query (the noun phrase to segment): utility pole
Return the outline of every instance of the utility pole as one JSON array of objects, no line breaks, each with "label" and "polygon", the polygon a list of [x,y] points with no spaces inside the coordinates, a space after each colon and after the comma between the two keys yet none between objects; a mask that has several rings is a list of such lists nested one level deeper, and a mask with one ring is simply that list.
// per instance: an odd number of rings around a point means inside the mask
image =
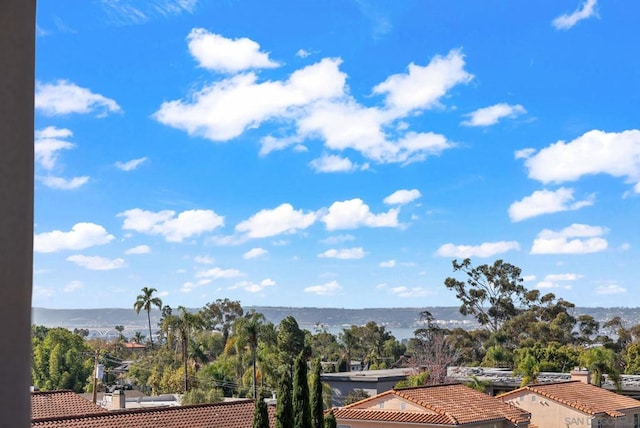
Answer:
[{"label": "utility pole", "polygon": [[95,354],[94,361],[93,382],[93,391],[92,400],[95,405],[97,402],[97,389],[98,369],[99,353],[99,349],[96,349]]}]

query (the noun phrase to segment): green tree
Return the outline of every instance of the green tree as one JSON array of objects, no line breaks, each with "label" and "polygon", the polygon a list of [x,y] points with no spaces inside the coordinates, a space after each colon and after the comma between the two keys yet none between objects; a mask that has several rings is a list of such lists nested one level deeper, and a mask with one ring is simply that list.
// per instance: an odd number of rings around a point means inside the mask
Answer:
[{"label": "green tree", "polygon": [[636,375],[640,374],[640,343],[632,343],[627,346],[626,351],[624,356],[625,366],[625,373],[628,374]]},{"label": "green tree", "polygon": [[337,428],[337,422],[335,418],[333,411],[330,411],[325,419],[325,421],[324,428]]},{"label": "green tree", "polygon": [[595,385],[601,387],[606,375],[619,387],[620,380],[619,371],[617,367],[617,359],[616,354],[613,350],[602,347],[593,347],[583,351],[580,356],[580,364],[588,369],[591,373],[591,382]]},{"label": "green tree", "polygon": [[179,338],[180,342],[184,380],[184,392],[189,391],[189,381],[187,364],[188,360],[188,352],[191,334],[196,330],[201,329],[203,326],[202,318],[197,314],[191,313],[183,306],[178,307],[179,315],[170,315],[165,318],[165,326],[171,335],[177,334]]},{"label": "green tree", "polygon": [[539,364],[532,352],[525,348],[525,349],[516,351],[517,359],[517,363],[513,373],[522,376],[521,385],[519,386],[523,387],[529,384],[537,383],[538,378],[538,374],[540,371]]},{"label": "green tree", "polygon": [[312,428],[323,428],[324,422],[323,390],[321,378],[321,363],[319,359],[314,361],[312,383],[310,394],[310,400],[312,424]]},{"label": "green tree", "polygon": [[301,352],[305,351],[305,334],[300,328],[297,322],[293,316],[286,316],[279,324],[277,328],[277,346],[282,364],[290,370],[292,370],[295,359]]},{"label": "green tree", "polygon": [[429,377],[429,373],[426,369],[418,374],[409,376],[404,380],[399,381],[395,384],[394,388],[396,389],[400,388],[415,387],[426,385]]},{"label": "green tree", "polygon": [[222,333],[224,346],[226,344],[232,327],[235,320],[243,316],[244,311],[239,301],[233,301],[227,298],[223,299],[218,299],[214,302],[207,303],[202,312],[206,324],[206,328],[210,330],[217,330]]},{"label": "green tree", "polygon": [[292,385],[291,376],[288,370],[284,370],[278,384],[277,400],[276,409],[276,428],[288,428],[294,425],[292,402]]},{"label": "green tree", "polygon": [[93,371],[93,354],[82,338],[64,328],[52,328],[47,330],[45,335],[39,330],[39,336],[34,336],[32,342],[33,353],[32,370],[32,384],[43,390],[68,389],[81,393]]},{"label": "green tree", "polygon": [[343,405],[348,405],[366,399],[370,397],[368,393],[362,389],[354,389],[354,390],[345,395],[345,397],[343,400]]},{"label": "green tree", "polygon": [[293,384],[293,398],[294,428],[307,428],[311,427],[311,418],[309,394],[309,388],[307,376],[307,361],[302,351],[295,360],[295,364]]},{"label": "green tree", "polygon": [[143,309],[146,311],[148,320],[149,337],[151,346],[151,349],[153,349],[153,340],[151,328],[150,315],[151,308],[154,306],[161,310],[162,306],[162,302],[161,299],[157,297],[153,297],[153,295],[157,290],[154,288],[144,287],[141,289],[142,293],[137,296],[136,300],[133,305],[135,310],[137,314]]},{"label": "green tree", "polygon": [[269,420],[267,406],[263,398],[258,396],[255,400],[255,404],[253,424],[253,428],[269,428]]},{"label": "green tree", "polygon": [[462,303],[459,310],[461,314],[474,316],[481,325],[486,327],[493,332],[497,332],[503,323],[519,313],[519,308],[528,306],[537,300],[539,293],[535,291],[528,291],[522,284],[521,269],[511,264],[498,260],[492,265],[485,264],[475,267],[471,265],[471,261],[467,258],[460,263],[456,260],[452,261],[454,272],[460,271],[466,274],[466,281],[462,281],[452,277],[446,278],[445,283],[446,288],[456,291],[456,296]]},{"label": "green tree", "polygon": [[222,401],[222,396],[218,389],[212,389],[192,388],[191,390],[186,392],[181,396],[180,401],[180,405],[190,405],[199,404],[214,403]]},{"label": "green tree", "polygon": [[245,343],[248,345],[251,351],[252,368],[253,374],[253,397],[257,399],[258,395],[257,390],[258,386],[257,377],[257,351],[260,340],[266,324],[266,320],[263,314],[252,311],[244,315],[244,317],[238,318],[234,324],[234,335],[236,335],[236,343],[240,344]]}]

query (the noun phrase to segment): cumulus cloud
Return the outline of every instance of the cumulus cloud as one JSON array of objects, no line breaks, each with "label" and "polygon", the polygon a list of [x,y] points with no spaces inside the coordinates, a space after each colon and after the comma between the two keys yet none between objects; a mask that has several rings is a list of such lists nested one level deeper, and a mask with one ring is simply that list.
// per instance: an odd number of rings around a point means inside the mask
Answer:
[{"label": "cumulus cloud", "polygon": [[215,141],[226,141],[238,136],[249,127],[256,127],[268,119],[288,117],[292,109],[303,107],[321,99],[343,96],[346,75],[339,71],[340,60],[327,58],[319,62],[296,71],[285,81],[269,81],[258,83],[256,73],[248,72],[215,82],[194,93],[189,99],[164,102],[153,117],[161,123],[176,128],[184,130],[190,135],[199,136]]},{"label": "cumulus cloud", "polygon": [[550,274],[545,276],[544,279],[536,284],[536,288],[541,289],[545,289],[558,288],[568,290],[572,289],[572,284],[569,283],[580,279],[584,276],[578,274],[572,273],[566,273],[562,274]]},{"label": "cumulus cloud", "polygon": [[595,289],[595,293],[601,295],[623,294],[627,292],[627,289],[617,284],[613,283],[608,285],[599,286]]},{"label": "cumulus cloud", "polygon": [[98,256],[71,255],[66,260],[74,263],[80,266],[90,270],[111,270],[118,269],[122,268],[126,266],[125,260],[121,258],[111,259],[106,258]]},{"label": "cumulus cloud", "polygon": [[271,60],[268,54],[260,51],[260,45],[256,42],[247,38],[229,39],[217,34],[211,33],[204,29],[200,28],[194,28],[187,37],[189,52],[198,62],[201,67],[215,71],[227,73],[233,73],[253,68],[270,68],[279,67],[278,63]]},{"label": "cumulus cloud", "polygon": [[383,268],[391,268],[396,266],[396,260],[392,260],[394,259],[391,260],[380,262],[379,266]]},{"label": "cumulus cloud", "polygon": [[469,119],[461,123],[462,125],[471,127],[490,126],[495,124],[504,118],[513,118],[526,113],[526,111],[523,106],[518,104],[512,105],[505,103],[500,103],[487,107],[481,108],[466,115]]},{"label": "cumulus cloud", "polygon": [[296,56],[301,57],[299,58],[304,58],[308,57],[311,53],[308,51],[304,49],[300,49],[296,52]]},{"label": "cumulus cloud", "polygon": [[85,184],[90,180],[88,176],[75,177],[68,179],[63,177],[49,176],[42,176],[37,178],[46,186],[50,188],[61,190],[72,190],[80,187]]},{"label": "cumulus cloud", "polygon": [[132,254],[146,254],[151,252],[151,248],[147,245],[138,245],[140,246],[133,247],[125,251],[125,254],[129,255]]},{"label": "cumulus cloud", "polygon": [[559,231],[553,231],[546,228],[538,234],[534,241],[530,254],[583,254],[599,252],[606,250],[608,246],[607,241],[602,237],[608,230],[602,227],[582,224],[574,224]]},{"label": "cumulus cloud", "polygon": [[349,159],[336,155],[324,155],[321,157],[313,160],[308,164],[317,172],[325,173],[344,172],[350,172],[358,169],[358,166]]},{"label": "cumulus cloud", "polygon": [[273,280],[268,278],[258,282],[260,283],[256,283],[249,281],[242,281],[235,284],[235,285],[229,288],[233,289],[240,288],[250,293],[258,293],[262,291],[266,288],[275,286],[276,282]]},{"label": "cumulus cloud", "polygon": [[123,230],[133,230],[141,233],[153,235],[160,235],[170,242],[181,242],[186,238],[199,235],[205,232],[210,232],[224,225],[224,217],[220,216],[211,210],[190,210],[184,211],[176,216],[176,212],[171,210],[165,210],[158,212],[153,212],[135,208],[118,214],[118,217],[124,217]]},{"label": "cumulus cloud", "polygon": [[318,257],[323,258],[349,259],[360,259],[365,257],[365,253],[362,247],[353,247],[355,248],[343,249],[330,249],[322,253],[318,254]]},{"label": "cumulus cloud", "polygon": [[376,228],[379,227],[399,227],[398,217],[399,209],[394,208],[385,213],[374,214],[370,210],[369,206],[360,199],[356,198],[351,200],[335,202],[330,206],[327,213],[321,219],[325,224],[327,230],[354,229],[363,226]]},{"label": "cumulus cloud", "polygon": [[475,257],[479,257],[483,258],[490,257],[510,251],[519,251],[520,247],[519,243],[515,241],[499,241],[497,242],[489,242],[483,243],[477,246],[465,245],[457,245],[450,243],[444,244],[437,250],[436,255],[443,257],[470,258]]},{"label": "cumulus cloud", "polygon": [[616,177],[624,178],[626,182],[634,184],[636,193],[640,188],[640,130],[633,129],[617,133],[594,130],[588,132],[570,142],[559,141],[537,152],[526,159],[525,165],[528,169],[528,176],[543,183],[561,183],[575,181],[586,175],[607,174]]},{"label": "cumulus cloud", "polygon": [[50,232],[39,233],[34,236],[34,251],[41,253],[49,253],[64,250],[82,250],[94,246],[107,244],[113,240],[114,236],[108,233],[103,226],[92,223],[77,223],[67,232],[57,230]]},{"label": "cumulus cloud", "polygon": [[536,150],[532,148],[524,148],[526,149],[517,150],[514,154],[515,159],[527,159],[536,152]]},{"label": "cumulus cloud", "polygon": [[36,163],[46,170],[51,170],[54,168],[61,150],[67,150],[75,147],[73,144],[65,140],[71,137],[74,134],[69,129],[51,126],[35,131],[34,151],[34,155]]},{"label": "cumulus cloud", "polygon": [[595,199],[593,195],[583,200],[575,201],[573,189],[562,187],[554,191],[546,190],[536,191],[531,195],[524,198],[520,201],[515,202],[510,206],[508,211],[511,221],[517,222],[540,215],[579,209],[588,206],[593,205]]},{"label": "cumulus cloud", "polygon": [[235,278],[245,276],[242,272],[236,269],[224,269],[217,267],[214,268],[200,271],[195,274],[196,278],[222,279]]},{"label": "cumulus cloud", "polygon": [[597,0],[585,0],[577,10],[570,14],[564,14],[555,18],[552,22],[552,24],[556,29],[563,30],[567,30],[573,27],[580,21],[597,15],[596,7],[597,3]]},{"label": "cumulus cloud", "polygon": [[423,297],[428,295],[428,291],[424,288],[420,287],[414,287],[410,288],[405,286],[400,286],[394,287],[389,288],[391,293],[403,298],[412,297]]},{"label": "cumulus cloud", "polygon": [[317,219],[317,214],[314,212],[305,213],[301,210],[295,210],[291,204],[285,203],[271,210],[265,209],[260,211],[252,216],[247,220],[241,222],[234,228],[238,232],[244,233],[251,238],[260,238],[269,237],[285,233],[294,233],[297,231],[305,229],[312,225]]},{"label": "cumulus cloud", "polygon": [[85,114],[96,112],[99,117],[105,116],[111,113],[117,113],[122,111],[119,105],[113,100],[102,95],[91,92],[89,89],[80,87],[73,83],[66,80],[59,80],[54,83],[48,83],[36,82],[35,95],[35,109],[48,116],[65,115],[74,113]]},{"label": "cumulus cloud", "polygon": [[420,191],[416,189],[407,190],[403,189],[397,191],[386,197],[383,201],[385,204],[392,205],[403,205],[411,202],[421,197],[422,196]]},{"label": "cumulus cloud", "polygon": [[141,157],[143,158],[139,158],[124,162],[119,161],[115,163],[115,166],[119,169],[123,171],[130,171],[134,170],[143,163],[149,160],[145,157]]},{"label": "cumulus cloud", "polygon": [[304,292],[324,296],[332,296],[337,294],[342,288],[340,284],[335,280],[334,280],[327,283],[320,285],[311,286],[304,288]]},{"label": "cumulus cloud", "polygon": [[262,248],[258,247],[251,249],[243,254],[243,258],[248,260],[249,259],[253,259],[258,258],[264,256],[269,253],[268,252],[268,251]]},{"label": "cumulus cloud", "polygon": [[385,95],[385,101],[388,108],[397,111],[399,115],[403,115],[413,110],[420,109],[427,109],[439,106],[441,98],[456,85],[469,83],[473,79],[473,75],[464,70],[465,65],[464,56],[460,50],[452,50],[445,56],[436,55],[426,66],[421,66],[411,63],[408,67],[408,73],[392,75],[383,82],[373,88],[373,93]]},{"label": "cumulus cloud", "polygon": [[320,242],[324,244],[333,245],[342,243],[355,240],[355,236],[348,234],[343,234],[341,235],[336,235],[328,237],[320,241]]}]

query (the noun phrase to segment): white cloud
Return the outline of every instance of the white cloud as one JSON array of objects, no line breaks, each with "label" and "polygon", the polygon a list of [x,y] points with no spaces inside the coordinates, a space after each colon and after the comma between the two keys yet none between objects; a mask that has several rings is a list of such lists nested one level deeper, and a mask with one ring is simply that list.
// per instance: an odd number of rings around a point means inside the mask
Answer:
[{"label": "white cloud", "polygon": [[300,49],[296,52],[296,56],[301,57],[299,58],[304,58],[308,57],[311,53],[308,51],[304,49]]},{"label": "white cloud", "polygon": [[546,229],[540,232],[534,241],[530,254],[583,254],[599,252],[606,250],[608,246],[607,241],[600,237],[607,232],[607,229],[599,226],[591,226],[583,224],[574,224],[557,232]]},{"label": "white cloud", "polygon": [[48,83],[36,82],[35,95],[35,109],[48,116],[63,115],[74,113],[85,114],[97,111],[99,116],[105,116],[110,113],[116,113],[121,112],[120,106],[113,100],[92,92],[89,89],[80,87],[73,83],[65,80],[59,80],[54,83]]},{"label": "white cloud", "polygon": [[581,279],[583,276],[578,274],[570,273],[566,273],[564,274],[550,274],[545,276],[544,279],[536,284],[535,287],[539,289],[549,289],[556,288],[560,289],[569,290],[573,288],[571,282]]},{"label": "white cloud", "polygon": [[403,189],[397,191],[386,197],[383,201],[385,204],[392,205],[403,205],[413,201],[421,197],[422,196],[420,191],[416,189],[408,190]]},{"label": "white cloud", "polygon": [[584,200],[574,202],[574,189],[561,187],[555,191],[545,190],[536,191],[531,195],[524,198],[520,201],[513,203],[508,210],[511,221],[518,222],[533,217],[546,214],[579,209],[588,206],[593,205],[594,197],[592,196]]},{"label": "white cloud", "polygon": [[633,129],[617,133],[613,132],[609,133],[598,130],[593,130],[588,132],[568,143],[560,141],[541,150],[527,159],[524,164],[528,169],[528,176],[543,183],[560,183],[577,180],[586,175],[607,174],[616,177],[621,177],[636,186],[636,190],[640,190],[640,130]]},{"label": "white cloud", "polygon": [[46,186],[50,188],[62,190],[72,190],[80,187],[85,184],[89,181],[89,176],[76,177],[68,179],[62,177],[50,176],[37,177]]},{"label": "white cloud", "polygon": [[406,298],[407,297],[423,297],[429,295],[428,291],[424,288],[420,287],[414,287],[410,288],[405,286],[400,286],[396,287],[392,287],[389,289],[391,293],[395,294],[400,297]]},{"label": "white cloud", "polygon": [[159,18],[174,15],[178,15],[184,12],[192,13],[199,0],[147,0],[143,2],[139,2],[134,0],[101,0],[100,3],[105,13],[109,16],[111,23],[118,25],[123,25],[142,24],[149,21],[154,18]]},{"label": "white cloud", "polygon": [[49,127],[35,131],[34,152],[35,161],[43,168],[47,170],[52,170],[55,166],[58,156],[59,151],[75,148],[74,144],[64,140],[74,135],[69,129],[63,128],[57,128],[53,126]]},{"label": "white cloud", "polygon": [[627,289],[617,284],[613,283],[605,286],[599,286],[595,289],[595,293],[601,295],[622,294],[627,292]]},{"label": "white cloud", "polygon": [[129,255],[132,254],[146,254],[151,252],[151,248],[147,245],[138,245],[140,246],[133,247],[125,251],[125,254]]},{"label": "white cloud", "polygon": [[391,268],[396,266],[396,260],[390,260],[386,261],[380,262],[379,266],[383,268]]},{"label": "white cloud", "polygon": [[562,30],[567,30],[573,27],[580,21],[597,15],[596,7],[597,3],[597,0],[585,0],[583,4],[577,10],[570,14],[564,14],[556,18],[552,21],[552,25],[557,29]]},{"label": "white cloud", "polygon": [[246,233],[249,238],[260,238],[269,237],[285,233],[295,233],[296,231],[305,229],[312,225],[316,220],[317,214],[313,212],[309,212],[305,214],[302,210],[294,210],[291,204],[285,203],[271,210],[264,209],[238,224],[235,228],[236,231]]},{"label": "white cloud", "polygon": [[536,150],[532,148],[526,148],[516,151],[514,154],[515,159],[527,159],[536,152]]},{"label": "white cloud", "polygon": [[504,118],[514,118],[527,112],[522,105],[512,105],[505,103],[500,103],[492,106],[481,108],[464,116],[470,117],[468,120],[462,122],[462,125],[473,127],[494,125]]},{"label": "white cloud", "polygon": [[118,217],[125,217],[122,228],[126,230],[132,230],[142,233],[154,235],[160,235],[170,242],[181,242],[186,238],[198,235],[205,232],[209,232],[224,225],[224,217],[220,216],[211,210],[190,210],[184,211],[175,217],[175,211],[169,210],[165,210],[158,212],[147,211],[136,208],[118,214]]},{"label": "white cloud", "polygon": [[241,288],[250,293],[258,293],[262,291],[266,288],[276,286],[276,282],[273,280],[268,278],[263,280],[259,283],[255,283],[248,281],[242,281],[238,283],[231,287],[230,289]]},{"label": "white cloud", "polygon": [[42,298],[47,298],[53,296],[56,292],[51,288],[34,285],[33,288],[33,297]]},{"label": "white cloud", "polygon": [[196,256],[194,259],[195,262],[199,264],[212,264],[214,263],[214,259],[212,257],[206,256]]},{"label": "white cloud", "polygon": [[359,259],[364,258],[366,254],[361,247],[355,247],[348,249],[330,249],[322,253],[318,254],[318,257],[323,258],[350,259]]},{"label": "white cloud", "polygon": [[346,75],[338,70],[340,59],[326,59],[296,71],[285,81],[270,81],[258,83],[256,74],[252,72],[238,75],[215,82],[194,93],[188,100],[177,100],[164,102],[153,117],[161,123],[176,128],[184,130],[190,135],[199,136],[215,141],[226,141],[237,137],[249,127],[256,127],[268,119],[288,117],[297,108],[306,106],[318,100],[342,96],[344,90]]},{"label": "white cloud", "polygon": [[449,243],[443,245],[437,250],[436,255],[443,257],[451,257],[464,258],[479,257],[483,258],[490,257],[510,251],[519,251],[520,247],[519,243],[515,241],[500,241],[496,242],[487,242],[477,246],[463,245],[456,245]]},{"label": "white cloud", "polygon": [[240,277],[246,275],[240,271],[236,269],[223,269],[216,267],[211,269],[200,271],[195,274],[196,278],[200,278],[221,279],[226,279]]},{"label": "white cloud", "polygon": [[440,105],[439,100],[456,85],[469,83],[474,77],[464,70],[465,63],[464,56],[460,50],[451,50],[445,58],[437,54],[427,66],[420,66],[413,63],[409,65],[407,74],[398,74],[390,76],[383,82],[374,87],[373,92],[377,94],[386,94],[385,101],[390,109],[397,111],[399,115],[403,115],[413,110],[433,108]]},{"label": "white cloud", "polygon": [[84,288],[84,284],[82,282],[78,281],[70,281],[63,289],[63,291],[69,293]]},{"label": "white cloud", "polygon": [[270,60],[268,54],[260,51],[260,45],[254,41],[247,38],[229,39],[217,34],[211,33],[204,29],[200,28],[194,28],[187,37],[189,51],[199,63],[200,67],[220,72],[229,73],[234,73],[245,70],[255,68],[270,68],[279,67],[278,63]]},{"label": "white cloud", "polygon": [[329,207],[327,214],[322,217],[322,221],[325,223],[327,230],[354,229],[362,226],[371,227],[399,227],[398,218],[399,208],[394,208],[385,213],[373,214],[368,206],[361,199],[357,198],[351,200],[335,202]]},{"label": "white cloud", "polygon": [[80,266],[90,270],[110,270],[119,269],[127,266],[123,258],[110,259],[98,256],[71,255],[66,260],[74,263]]},{"label": "white cloud", "polygon": [[346,242],[355,240],[355,236],[348,234],[344,234],[342,235],[337,235],[328,237],[320,241],[322,243],[332,245],[338,244]]},{"label": "white cloud", "polygon": [[139,158],[124,162],[119,161],[115,163],[115,166],[119,169],[125,171],[130,171],[134,170],[143,163],[147,161],[149,159],[146,157],[141,157],[143,158]]},{"label": "white cloud", "polygon": [[251,249],[245,253],[243,254],[243,258],[248,260],[249,259],[253,259],[261,257],[269,253],[268,252],[268,251],[262,248],[257,247]]},{"label": "white cloud", "polygon": [[342,288],[339,283],[335,279],[325,284],[319,285],[311,286],[304,288],[304,292],[324,296],[332,296],[337,294]]},{"label": "white cloud", "polygon": [[583,278],[583,276],[578,274],[572,273],[566,273],[564,274],[550,274],[545,276],[544,280],[547,281],[575,281],[579,279]]},{"label": "white cloud", "polygon": [[350,172],[359,169],[357,165],[353,163],[350,159],[335,155],[324,155],[321,157],[313,160],[308,164],[317,172],[325,173],[344,172]]},{"label": "white cloud", "polygon": [[[259,155],[261,156],[265,156],[274,151],[282,150],[292,145],[298,147],[305,147],[301,145],[302,138],[296,135],[292,136],[277,138],[271,135],[267,135],[260,140],[261,150],[260,148]],[[302,150],[298,149],[297,151],[307,151],[307,149],[305,148]]]},{"label": "white cloud", "polygon": [[50,232],[39,233],[34,236],[34,252],[45,253],[55,252],[63,250],[82,250],[93,246],[106,244],[113,240],[114,236],[108,233],[103,226],[92,223],[76,223],[69,232],[65,232],[57,230]]},{"label": "white cloud", "polygon": [[528,282],[530,282],[536,280],[536,276],[534,275],[526,275],[522,276],[523,281]]}]

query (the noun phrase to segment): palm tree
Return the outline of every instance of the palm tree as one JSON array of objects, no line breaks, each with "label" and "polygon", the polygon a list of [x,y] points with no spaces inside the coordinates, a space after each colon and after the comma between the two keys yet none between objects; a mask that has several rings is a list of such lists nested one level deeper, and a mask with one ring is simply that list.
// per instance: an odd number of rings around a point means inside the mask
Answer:
[{"label": "palm tree", "polygon": [[199,315],[188,312],[185,307],[180,306],[178,309],[180,311],[180,315],[171,315],[166,318],[165,322],[171,331],[178,333],[181,345],[181,350],[184,375],[184,388],[185,392],[189,391],[188,373],[187,366],[189,339],[192,332],[203,327],[203,320]]},{"label": "palm tree", "polygon": [[153,297],[153,293],[157,291],[155,288],[143,287],[141,290],[142,294],[138,295],[135,303],[134,304],[134,308],[138,314],[143,309],[147,312],[149,333],[149,337],[151,346],[151,349],[153,349],[153,343],[151,327],[150,318],[150,311],[152,306],[155,306],[159,309],[161,309],[162,305],[161,299],[157,297]]},{"label": "palm tree", "polygon": [[257,399],[257,368],[256,364],[257,356],[257,350],[263,326],[265,322],[265,318],[263,314],[252,311],[243,316],[245,317],[238,318],[234,324],[234,335],[236,335],[237,344],[240,345],[244,343],[250,348],[252,357],[253,377],[253,390],[254,398]]}]

